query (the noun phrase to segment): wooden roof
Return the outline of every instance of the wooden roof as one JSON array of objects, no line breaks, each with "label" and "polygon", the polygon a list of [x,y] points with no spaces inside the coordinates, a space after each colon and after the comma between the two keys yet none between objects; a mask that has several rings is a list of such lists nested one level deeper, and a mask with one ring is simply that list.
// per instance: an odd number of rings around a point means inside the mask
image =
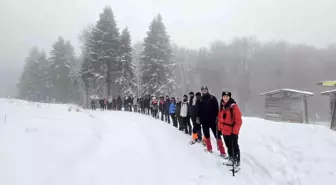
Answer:
[{"label": "wooden roof", "polygon": [[328,95],[336,93],[336,89],[332,90],[330,90],[322,92],[321,91],[321,95]]},{"label": "wooden roof", "polygon": [[266,92],[260,94],[260,96],[267,95],[271,95],[280,93],[287,92],[299,94],[305,96],[313,96],[314,94],[314,93],[306,91],[302,91],[293,89],[277,89],[275,90],[274,90]]}]

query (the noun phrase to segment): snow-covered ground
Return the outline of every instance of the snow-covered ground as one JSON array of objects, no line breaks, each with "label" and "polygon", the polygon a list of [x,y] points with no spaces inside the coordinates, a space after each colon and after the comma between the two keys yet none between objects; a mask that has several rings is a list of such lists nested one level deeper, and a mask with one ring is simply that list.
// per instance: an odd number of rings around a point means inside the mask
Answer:
[{"label": "snow-covered ground", "polygon": [[283,123],[276,123],[256,118],[245,118],[240,136],[240,145],[242,153],[241,171],[233,178],[228,166],[223,166],[217,152],[210,154],[203,152],[203,148],[200,144],[192,145],[188,144],[190,137],[178,131],[168,124],[144,115],[127,112],[75,111],[69,112],[67,105],[59,105],[32,103],[19,100],[0,99],[0,185],[7,185],[173,185],[220,185],[224,184],[247,185],[334,185],[336,181],[336,133],[323,126]]}]

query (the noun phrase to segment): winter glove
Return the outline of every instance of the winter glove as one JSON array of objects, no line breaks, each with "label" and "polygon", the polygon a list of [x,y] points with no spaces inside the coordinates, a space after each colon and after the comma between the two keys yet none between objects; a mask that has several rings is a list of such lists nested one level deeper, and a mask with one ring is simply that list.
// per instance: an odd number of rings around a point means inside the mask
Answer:
[{"label": "winter glove", "polygon": [[200,124],[200,118],[198,117],[196,117],[196,124]]}]

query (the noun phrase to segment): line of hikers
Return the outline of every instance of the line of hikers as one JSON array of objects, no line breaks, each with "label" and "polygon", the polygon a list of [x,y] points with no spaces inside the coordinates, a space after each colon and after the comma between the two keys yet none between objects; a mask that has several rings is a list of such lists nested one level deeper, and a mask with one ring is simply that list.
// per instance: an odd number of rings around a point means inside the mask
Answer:
[{"label": "line of hikers", "polygon": [[[100,106],[100,110],[104,111],[105,110],[122,110],[122,108],[123,106],[125,111],[132,111],[132,110],[136,112],[137,110],[137,101],[136,97],[129,96],[125,96],[123,101],[120,95],[119,97],[108,100],[110,99],[99,99],[98,102]],[[95,99],[91,99],[91,108],[92,110],[96,110],[96,103],[97,103]],[[122,107],[122,103],[124,103],[124,104]]]},{"label": "line of hikers", "polygon": [[[228,165],[231,165],[240,166],[240,150],[238,142],[238,138],[242,122],[242,115],[238,106],[232,96],[231,92],[222,92],[222,97],[219,104],[216,97],[208,93],[208,86],[201,86],[201,92],[196,93],[192,92],[189,93],[189,98],[185,94],[182,99],[167,96],[165,97],[162,96],[158,98],[154,96],[147,95],[139,98],[131,97],[124,98],[124,111],[133,111],[152,116],[157,119],[170,123],[172,121],[174,127],[175,127],[192,137],[190,144],[200,143],[202,142],[205,147],[205,151],[212,153],[212,145],[210,137],[210,129],[216,139],[217,144],[217,148],[224,159],[227,159]],[[121,110],[121,97],[119,96],[115,101],[115,107],[112,99],[111,110]],[[105,103],[101,99],[100,102],[102,101],[101,108]],[[227,150],[224,148],[223,139]]]}]

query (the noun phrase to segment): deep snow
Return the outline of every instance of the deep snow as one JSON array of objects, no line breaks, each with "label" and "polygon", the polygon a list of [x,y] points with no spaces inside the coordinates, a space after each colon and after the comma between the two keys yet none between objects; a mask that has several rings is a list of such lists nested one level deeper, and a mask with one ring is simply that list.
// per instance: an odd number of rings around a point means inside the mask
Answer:
[{"label": "deep snow", "polygon": [[336,181],[336,133],[323,126],[283,123],[276,123],[256,118],[245,118],[240,136],[240,145],[242,153],[241,171],[233,178],[228,166],[223,166],[217,152],[210,154],[203,152],[203,148],[200,144],[188,145],[190,137],[177,130],[170,125],[145,115],[127,112],[76,111],[68,112],[68,105],[39,104],[18,100],[0,99],[0,185],[131,185],[220,185],[224,184],[247,185],[301,185],[333,185]]}]

